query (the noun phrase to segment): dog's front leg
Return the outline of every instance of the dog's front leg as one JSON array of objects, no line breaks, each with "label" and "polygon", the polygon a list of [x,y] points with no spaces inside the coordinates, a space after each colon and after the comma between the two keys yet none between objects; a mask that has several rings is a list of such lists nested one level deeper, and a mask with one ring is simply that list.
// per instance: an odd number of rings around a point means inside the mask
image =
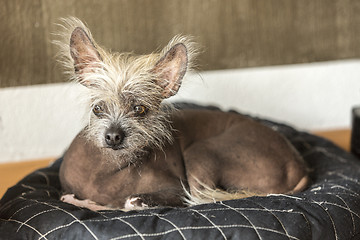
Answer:
[{"label": "dog's front leg", "polygon": [[95,202],[88,199],[82,200],[76,198],[74,194],[66,194],[62,196],[61,197],[61,201],[80,207],[85,208],[87,208],[93,211],[110,210],[114,210],[113,208],[106,206],[105,206],[98,204]]},{"label": "dog's front leg", "polygon": [[180,207],[184,207],[185,205],[183,199],[184,199],[183,190],[181,189],[172,189],[170,190],[163,190],[158,192],[139,194],[132,195],[127,198],[125,202],[123,210],[127,211],[134,210],[139,210],[161,206]]}]

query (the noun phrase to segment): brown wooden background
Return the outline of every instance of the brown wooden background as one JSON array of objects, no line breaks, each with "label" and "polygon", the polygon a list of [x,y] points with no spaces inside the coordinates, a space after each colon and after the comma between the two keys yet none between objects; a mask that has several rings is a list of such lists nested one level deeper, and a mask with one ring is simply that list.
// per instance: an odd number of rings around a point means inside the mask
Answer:
[{"label": "brown wooden background", "polygon": [[50,42],[56,23],[60,17],[73,16],[78,17],[87,23],[98,43],[116,51],[133,51],[137,53],[148,53],[166,44],[173,35],[180,33],[194,35],[204,48],[204,52],[198,60],[202,70],[238,68],[271,65],[288,64],[360,57],[360,1],[356,0],[104,0],[100,1],[96,0],[0,0],[0,87],[47,83],[66,81],[54,61],[55,49]]}]

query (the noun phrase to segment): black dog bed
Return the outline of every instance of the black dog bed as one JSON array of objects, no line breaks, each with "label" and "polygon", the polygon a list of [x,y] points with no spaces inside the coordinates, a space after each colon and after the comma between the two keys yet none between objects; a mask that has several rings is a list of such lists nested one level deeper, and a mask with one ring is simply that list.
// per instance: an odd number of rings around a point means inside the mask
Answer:
[{"label": "black dog bed", "polygon": [[[273,240],[292,239],[296,240],[317,239],[321,240],[360,239],[360,183],[358,179],[360,175],[360,160],[329,142],[323,139],[303,132],[299,132],[288,126],[263,120],[258,120],[283,134],[294,144],[312,169],[311,176],[312,182],[308,189],[303,192],[293,195],[271,195],[264,197],[252,197],[244,199],[220,202],[179,209],[169,208],[162,208],[128,212],[116,211],[107,211],[95,212],[60,202],[61,189],[58,176],[61,159],[57,160],[52,166],[34,172],[9,189],[0,202],[0,239],[252,239]],[[197,107],[189,105],[185,107]]]}]

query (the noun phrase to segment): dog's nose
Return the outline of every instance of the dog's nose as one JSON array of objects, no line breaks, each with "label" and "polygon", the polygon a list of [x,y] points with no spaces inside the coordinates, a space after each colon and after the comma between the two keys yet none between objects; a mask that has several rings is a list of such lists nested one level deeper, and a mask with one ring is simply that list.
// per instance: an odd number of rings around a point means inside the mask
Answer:
[{"label": "dog's nose", "polygon": [[123,140],[125,136],[124,132],[119,128],[110,128],[106,131],[105,136],[105,141],[108,146],[114,149],[114,148],[118,148],[123,141]]}]

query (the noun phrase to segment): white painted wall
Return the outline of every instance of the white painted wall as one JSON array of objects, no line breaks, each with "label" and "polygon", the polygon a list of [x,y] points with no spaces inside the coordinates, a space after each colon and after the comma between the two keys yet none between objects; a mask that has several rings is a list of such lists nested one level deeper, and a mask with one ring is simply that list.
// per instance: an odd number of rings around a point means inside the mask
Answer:
[{"label": "white painted wall", "polygon": [[[287,123],[302,130],[317,130],[350,127],[351,123],[351,108],[356,105],[360,105],[360,60],[330,62],[245,69],[203,72],[199,75],[192,75],[188,76],[177,96],[173,97],[171,101],[187,100],[203,104],[213,104],[221,107],[225,110],[232,108],[245,113]],[[80,129],[85,125],[84,112],[77,98],[78,93],[84,87],[73,84],[58,84],[0,89],[0,162],[17,161],[60,156]]]},{"label": "white painted wall", "polygon": [[211,103],[222,106],[225,110],[231,108],[257,116],[288,123],[298,128],[306,130],[317,130],[350,127],[351,123],[351,108],[355,105],[360,105],[360,59],[343,61],[268,67],[233,70],[206,72],[201,74],[202,78],[196,77],[185,83],[175,100],[182,99],[192,100],[201,103]]}]

